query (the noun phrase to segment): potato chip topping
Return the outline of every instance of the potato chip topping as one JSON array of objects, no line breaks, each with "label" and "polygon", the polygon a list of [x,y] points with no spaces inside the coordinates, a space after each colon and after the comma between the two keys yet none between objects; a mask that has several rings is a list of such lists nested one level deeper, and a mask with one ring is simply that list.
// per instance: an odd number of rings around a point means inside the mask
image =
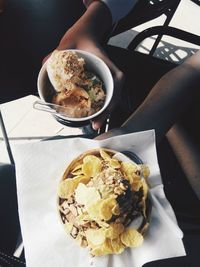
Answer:
[{"label": "potato chip topping", "polygon": [[[86,247],[90,250],[90,254],[94,256],[100,256],[108,254],[119,254],[123,252],[125,248],[130,247],[134,248],[143,244],[143,235],[148,226],[147,213],[146,215],[147,207],[148,186],[146,180],[150,174],[148,166],[144,164],[139,164],[119,160],[113,156],[118,152],[101,148],[92,150],[82,154],[69,165],[63,176],[58,188],[59,204],[59,212],[66,232],[74,238],[81,247]],[[135,228],[130,227],[130,223],[142,216],[142,224]]]}]

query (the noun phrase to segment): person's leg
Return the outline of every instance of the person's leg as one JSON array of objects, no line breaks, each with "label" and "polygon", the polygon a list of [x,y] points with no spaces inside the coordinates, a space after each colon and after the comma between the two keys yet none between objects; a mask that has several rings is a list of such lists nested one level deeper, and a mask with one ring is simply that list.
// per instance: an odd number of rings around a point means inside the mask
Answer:
[{"label": "person's leg", "polygon": [[99,139],[105,138],[122,133],[122,132],[126,133],[140,131],[144,130],[155,129],[157,143],[161,140],[181,115],[199,94],[200,74],[200,51],[184,62],[185,63],[177,67],[170,71],[161,78],[155,85],[147,96],[143,102],[121,127],[120,129],[114,129],[100,136]]},{"label": "person's leg", "polygon": [[192,102],[193,99],[197,97],[199,92],[200,74],[200,52],[198,52],[183,64],[174,69],[166,74],[158,81],[144,101],[140,106],[127,121],[123,124],[123,128],[125,128],[128,132],[144,130],[151,129],[155,129],[156,133],[157,141],[163,138],[166,133],[172,126],[180,116]]},{"label": "person's leg", "polygon": [[191,139],[184,129],[184,128],[177,124],[176,124],[169,130],[166,136],[178,160],[180,165],[184,172],[191,186],[199,199],[200,199],[200,153],[199,149],[197,145],[193,143]]}]

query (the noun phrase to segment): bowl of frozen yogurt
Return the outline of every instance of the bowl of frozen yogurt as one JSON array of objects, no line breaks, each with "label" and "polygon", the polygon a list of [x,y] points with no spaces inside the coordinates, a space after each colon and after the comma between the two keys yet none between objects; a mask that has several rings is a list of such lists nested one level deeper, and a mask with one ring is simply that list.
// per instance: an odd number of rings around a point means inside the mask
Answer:
[{"label": "bowl of frozen yogurt", "polygon": [[102,59],[88,52],[80,50],[54,50],[39,72],[37,84],[39,97],[49,106],[56,119],[64,123],[72,122],[77,123],[86,123],[101,114],[106,109],[110,102],[113,94],[113,79],[109,69]]}]

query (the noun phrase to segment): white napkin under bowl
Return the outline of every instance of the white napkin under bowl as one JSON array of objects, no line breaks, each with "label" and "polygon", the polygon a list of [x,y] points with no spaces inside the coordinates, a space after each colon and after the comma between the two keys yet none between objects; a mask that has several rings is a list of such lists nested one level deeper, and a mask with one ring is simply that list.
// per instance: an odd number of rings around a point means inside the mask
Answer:
[{"label": "white napkin under bowl", "polygon": [[[17,191],[20,220],[25,252],[27,267],[64,267],[68,266],[79,267],[93,267],[141,267],[145,263],[156,260],[186,255],[182,240],[183,234],[179,228],[172,208],[165,196],[157,159],[154,130],[123,135],[114,137],[101,141],[78,138],[46,141],[14,146],[14,158],[16,163]],[[91,258],[87,249],[81,248],[65,233],[62,225],[60,222],[56,204],[58,184],[66,167],[70,161],[85,151],[90,149],[103,147],[119,151],[127,150],[132,151],[136,154],[149,166],[151,174],[148,180],[150,188],[150,198],[152,202],[152,206],[150,226],[145,236],[144,242],[141,247],[130,249],[126,249],[121,255],[113,255]]]}]

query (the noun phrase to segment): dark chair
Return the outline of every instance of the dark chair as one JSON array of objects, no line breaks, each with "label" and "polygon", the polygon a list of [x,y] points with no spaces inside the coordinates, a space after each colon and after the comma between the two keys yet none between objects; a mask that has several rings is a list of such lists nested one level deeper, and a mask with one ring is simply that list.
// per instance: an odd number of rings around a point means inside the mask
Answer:
[{"label": "dark chair", "polygon": [[18,214],[17,196],[16,189],[15,169],[14,165],[4,164],[0,164],[0,212],[1,216],[0,227],[0,266],[4,267],[8,267],[12,266],[19,267],[23,266],[23,257],[20,259],[13,256],[15,250],[21,239],[20,236],[20,226]]},{"label": "dark chair", "polygon": [[[132,11],[124,18],[119,21],[114,30],[112,33],[112,37],[118,34],[126,31],[132,28],[151,20],[156,18],[164,14],[166,17],[163,26],[168,26],[181,0],[139,0],[136,4]],[[153,55],[154,52],[160,41],[162,37],[162,33],[159,33],[157,37],[151,50],[150,54]]]},{"label": "dark chair", "polygon": [[191,0],[191,1],[200,6],[200,0]]},{"label": "dark chair", "polygon": [[[197,35],[174,27],[166,26],[157,26],[153,27],[146,29],[138,34],[136,36],[129,45],[128,48],[128,50],[130,50],[134,51],[141,42],[147,38],[157,35],[165,35],[173,37],[180,40],[186,41],[193,44],[198,45],[200,46],[200,36]],[[151,51],[149,54],[151,55]]]},{"label": "dark chair", "polygon": [[0,197],[0,205],[1,221],[0,234],[1,238],[0,247],[0,251],[2,251],[12,253],[14,252],[16,245],[19,231],[20,231],[19,221],[18,219],[16,191],[15,170],[14,166],[13,165],[5,164],[0,164],[0,190],[1,188]]}]

